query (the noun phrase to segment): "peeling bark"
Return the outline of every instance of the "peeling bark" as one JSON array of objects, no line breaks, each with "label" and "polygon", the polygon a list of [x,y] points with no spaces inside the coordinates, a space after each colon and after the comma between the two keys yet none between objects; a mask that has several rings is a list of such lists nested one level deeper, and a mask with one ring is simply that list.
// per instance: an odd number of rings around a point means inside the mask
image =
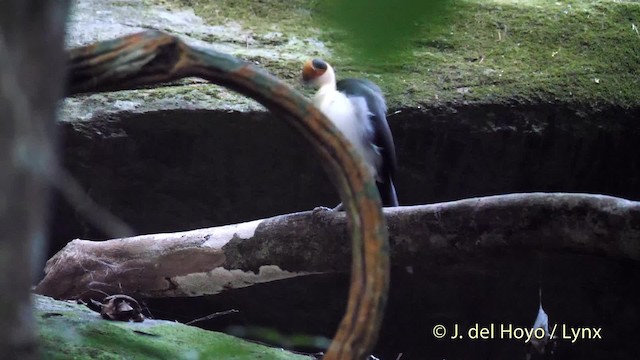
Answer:
[{"label": "peeling bark", "polygon": [[[74,240],[47,262],[45,279],[37,286],[36,292],[58,298],[75,298],[96,295],[93,291],[112,293],[120,292],[147,297],[194,296],[217,293],[229,289],[318,272],[348,271],[350,264],[350,247],[345,214],[328,211],[315,211],[290,214],[239,224],[175,233],[147,235],[99,242]],[[410,206],[384,209],[389,229],[393,266],[416,266],[433,261],[458,263],[485,253],[507,249],[522,251],[538,250],[581,253],[640,261],[640,203],[602,195],[552,193],[534,193],[494,196],[428,205]]]}]

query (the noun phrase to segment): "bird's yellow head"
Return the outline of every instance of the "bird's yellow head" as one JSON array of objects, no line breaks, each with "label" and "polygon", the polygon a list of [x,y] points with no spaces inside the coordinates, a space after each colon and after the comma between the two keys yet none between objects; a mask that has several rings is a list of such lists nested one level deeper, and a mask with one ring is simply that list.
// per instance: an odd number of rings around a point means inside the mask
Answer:
[{"label": "bird's yellow head", "polygon": [[302,78],[303,82],[309,84],[313,85],[317,87],[321,87],[326,84],[331,83],[335,83],[335,77],[334,72],[331,66],[326,62],[320,59],[308,59],[304,64],[302,71]]}]

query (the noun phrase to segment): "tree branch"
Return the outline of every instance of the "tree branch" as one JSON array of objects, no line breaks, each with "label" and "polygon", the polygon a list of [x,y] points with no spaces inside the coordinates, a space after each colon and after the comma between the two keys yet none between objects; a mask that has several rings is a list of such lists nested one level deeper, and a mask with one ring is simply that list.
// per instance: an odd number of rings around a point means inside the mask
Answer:
[{"label": "tree branch", "polygon": [[[349,245],[344,213],[322,211],[290,214],[245,223],[177,233],[147,235],[101,242],[74,240],[47,263],[45,279],[35,288],[38,293],[59,298],[74,298],[90,296],[93,290],[111,293],[122,292],[142,297],[194,296],[217,293],[228,289],[317,272],[347,271],[349,267]],[[579,194],[534,193],[486,197],[429,205],[412,206],[384,209],[389,226],[392,258],[395,266],[415,265],[433,260],[460,262],[479,254],[508,249],[573,252],[640,261],[640,203],[607,196]]]}]

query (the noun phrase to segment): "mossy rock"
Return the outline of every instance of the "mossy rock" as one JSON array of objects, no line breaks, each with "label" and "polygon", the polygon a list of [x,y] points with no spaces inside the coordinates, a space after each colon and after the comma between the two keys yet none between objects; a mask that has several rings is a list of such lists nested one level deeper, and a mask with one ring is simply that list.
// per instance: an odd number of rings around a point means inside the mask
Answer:
[{"label": "mossy rock", "polygon": [[[610,105],[633,107],[640,103],[640,78],[636,75],[640,65],[640,3],[636,1],[598,0],[563,1],[525,0],[481,0],[451,1],[447,11],[442,14],[441,25],[424,22],[415,22],[414,33],[405,45],[406,51],[397,51],[396,56],[368,61],[353,56],[355,52],[349,41],[350,34],[334,29],[327,18],[326,1],[310,0],[278,0],[272,1],[232,0],[177,0],[178,4],[191,7],[212,25],[233,21],[252,31],[255,37],[275,31],[297,38],[316,37],[332,52],[328,59],[342,77],[367,77],[379,83],[386,93],[392,108],[420,107],[454,103],[568,103],[598,107]],[[267,63],[265,67],[281,76],[298,73],[300,64],[292,62]],[[393,44],[379,43],[382,48]],[[289,79],[295,83],[295,75]]]},{"label": "mossy rock", "polygon": [[43,355],[45,359],[165,359],[177,360],[182,359],[221,359],[252,360],[256,359],[269,360],[309,360],[310,357],[294,354],[284,350],[256,344],[221,333],[208,331],[174,322],[148,319],[140,323],[111,321],[103,320],[98,313],[92,311],[84,306],[70,302],[58,301],[42,296],[35,296],[36,316],[39,328]]}]

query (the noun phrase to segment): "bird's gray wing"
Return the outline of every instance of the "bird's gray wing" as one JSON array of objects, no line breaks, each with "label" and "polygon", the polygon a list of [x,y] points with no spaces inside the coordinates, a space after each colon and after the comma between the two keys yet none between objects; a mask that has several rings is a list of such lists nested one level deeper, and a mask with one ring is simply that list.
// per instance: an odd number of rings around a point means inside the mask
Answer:
[{"label": "bird's gray wing", "polygon": [[337,82],[337,89],[341,92],[345,93],[348,97],[361,97],[365,100],[368,110],[369,119],[372,126],[374,136],[372,140],[373,144],[378,147],[383,160],[383,168],[379,169],[380,175],[383,179],[389,178],[393,179],[397,166],[395,150],[392,134],[386,119],[387,106],[384,97],[380,88],[370,81],[361,79],[344,79]]}]

